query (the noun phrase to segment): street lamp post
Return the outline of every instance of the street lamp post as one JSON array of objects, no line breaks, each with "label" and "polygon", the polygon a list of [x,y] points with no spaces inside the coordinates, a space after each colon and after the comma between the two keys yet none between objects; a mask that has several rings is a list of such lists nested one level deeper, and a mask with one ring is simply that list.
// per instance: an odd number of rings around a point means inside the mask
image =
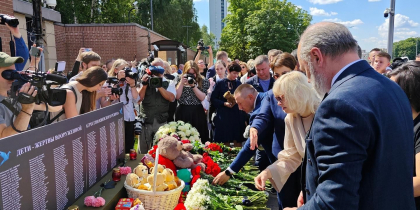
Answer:
[{"label": "street lamp post", "polygon": [[[393,42],[394,30],[394,26],[395,8],[395,0],[391,0],[391,3],[390,8],[388,13],[390,17],[389,22],[388,39],[388,53],[391,57],[392,59],[393,55]],[[387,16],[386,14],[385,17]]]},{"label": "street lamp post", "polygon": [[136,0],[135,3],[134,1],[132,5],[133,7],[129,10],[128,15],[128,23],[131,23],[131,17],[130,19],[131,15],[131,12],[134,10],[138,11],[138,5],[137,7],[138,2]]},{"label": "street lamp post", "polygon": [[188,54],[188,50],[189,44],[188,46],[189,42],[189,28],[193,26],[185,25],[187,26],[182,26],[183,28],[186,27],[187,29],[187,42],[186,47],[187,45],[186,54],[187,59],[188,61],[188,56],[187,58]]},{"label": "street lamp post", "polygon": [[151,30],[154,31],[153,20],[153,5],[152,0],[150,0],[150,7],[151,21]]}]

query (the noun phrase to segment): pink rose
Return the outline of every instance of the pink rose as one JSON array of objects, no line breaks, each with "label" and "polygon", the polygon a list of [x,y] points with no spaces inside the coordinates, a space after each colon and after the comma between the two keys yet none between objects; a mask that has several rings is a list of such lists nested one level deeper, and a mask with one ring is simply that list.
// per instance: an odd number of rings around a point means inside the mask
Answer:
[{"label": "pink rose", "polygon": [[96,199],[100,201],[100,206],[104,206],[106,201],[105,200],[105,199],[101,197],[97,197]]},{"label": "pink rose", "polygon": [[96,200],[94,196],[87,196],[86,198],[85,196],[84,203],[85,205],[89,207],[92,206],[93,206],[94,201]]}]

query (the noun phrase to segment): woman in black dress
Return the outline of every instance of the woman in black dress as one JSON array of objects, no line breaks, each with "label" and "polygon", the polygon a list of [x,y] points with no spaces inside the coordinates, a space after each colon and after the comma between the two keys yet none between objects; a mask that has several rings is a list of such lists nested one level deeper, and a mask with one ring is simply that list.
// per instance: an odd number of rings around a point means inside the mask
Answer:
[{"label": "woman in black dress", "polygon": [[[209,81],[205,79],[201,76],[199,72],[199,68],[195,62],[191,60],[186,62],[184,67],[183,72],[180,76],[180,81],[176,89],[177,92],[176,95],[179,105],[176,110],[175,117],[176,121],[180,120],[190,124],[198,130],[202,142],[205,142],[209,140],[209,133],[207,125],[207,121],[205,111],[201,103],[205,99],[207,91],[209,87]],[[194,81],[189,82],[188,77],[192,77]]]},{"label": "woman in black dress", "polygon": [[233,95],[233,94],[236,89],[242,83],[236,79],[241,71],[241,66],[233,61],[228,67],[228,73],[227,77],[220,80],[216,83],[215,87],[211,96],[211,100],[212,106],[214,106],[216,110],[216,115],[213,120],[215,126],[214,137],[214,142],[221,142],[227,145],[233,142],[235,146],[240,147],[242,142],[244,141],[243,134],[245,127],[245,113],[239,109],[237,104],[231,104],[224,98],[224,94],[228,91]]}]

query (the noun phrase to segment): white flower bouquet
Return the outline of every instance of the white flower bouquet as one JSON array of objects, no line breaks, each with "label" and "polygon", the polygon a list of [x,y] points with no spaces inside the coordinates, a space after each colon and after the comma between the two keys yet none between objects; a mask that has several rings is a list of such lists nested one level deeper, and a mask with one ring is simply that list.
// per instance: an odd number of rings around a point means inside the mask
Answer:
[{"label": "white flower bouquet", "polygon": [[171,136],[176,138],[180,140],[184,140],[188,139],[191,142],[197,141],[201,142],[201,140],[199,136],[198,130],[189,123],[186,123],[182,121],[176,121],[178,122],[173,121],[166,124],[160,127],[156,133],[154,138],[155,144],[161,139],[167,136]]}]

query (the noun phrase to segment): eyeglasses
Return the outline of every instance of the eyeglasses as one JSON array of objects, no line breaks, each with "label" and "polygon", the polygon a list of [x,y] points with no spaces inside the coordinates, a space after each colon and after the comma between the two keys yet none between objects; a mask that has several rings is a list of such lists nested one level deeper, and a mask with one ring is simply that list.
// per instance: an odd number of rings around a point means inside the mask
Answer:
[{"label": "eyeglasses", "polygon": [[274,98],[278,101],[276,102],[282,103],[282,101],[284,97],[284,95],[280,95],[282,96],[277,96]]}]

